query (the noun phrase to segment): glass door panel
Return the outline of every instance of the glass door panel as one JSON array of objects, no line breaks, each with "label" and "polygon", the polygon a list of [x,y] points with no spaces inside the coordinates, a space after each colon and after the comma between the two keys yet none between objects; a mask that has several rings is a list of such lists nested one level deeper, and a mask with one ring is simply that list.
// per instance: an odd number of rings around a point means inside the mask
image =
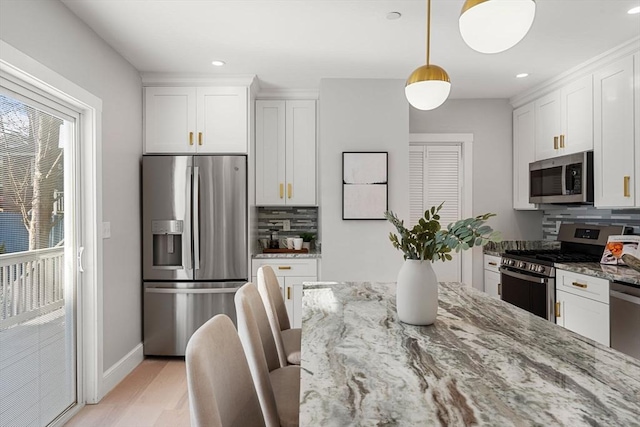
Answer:
[{"label": "glass door panel", "polygon": [[55,104],[41,103],[2,87],[0,93],[0,426],[48,425],[77,402],[76,301],[75,253],[76,247],[74,196],[75,118],[55,109]]}]

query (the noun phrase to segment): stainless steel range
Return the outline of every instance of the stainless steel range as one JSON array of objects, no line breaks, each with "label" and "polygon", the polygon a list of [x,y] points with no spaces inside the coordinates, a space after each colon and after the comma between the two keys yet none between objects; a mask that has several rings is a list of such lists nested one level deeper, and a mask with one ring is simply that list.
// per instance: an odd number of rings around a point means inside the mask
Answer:
[{"label": "stainless steel range", "polygon": [[628,233],[632,229],[622,226],[603,226],[580,224],[561,224],[558,235],[559,249],[523,250],[509,250],[502,256],[500,269],[501,275],[501,299],[555,323],[555,263],[599,262],[609,236]]}]

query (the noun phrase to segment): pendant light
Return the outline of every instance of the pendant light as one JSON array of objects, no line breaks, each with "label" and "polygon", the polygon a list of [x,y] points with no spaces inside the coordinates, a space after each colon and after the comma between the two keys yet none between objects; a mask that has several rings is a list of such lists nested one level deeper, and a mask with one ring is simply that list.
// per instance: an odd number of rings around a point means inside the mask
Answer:
[{"label": "pendant light", "polygon": [[405,94],[408,101],[413,107],[422,110],[431,110],[437,108],[446,100],[450,93],[451,85],[449,77],[444,69],[436,65],[430,64],[430,22],[431,0],[427,0],[427,15],[426,64],[414,70],[407,80],[405,88]]},{"label": "pendant light", "polygon": [[459,20],[459,27],[462,37],[468,46],[481,53],[491,54],[504,51],[514,46],[523,39],[531,27],[535,16],[536,5],[534,0],[466,0],[463,6]]}]

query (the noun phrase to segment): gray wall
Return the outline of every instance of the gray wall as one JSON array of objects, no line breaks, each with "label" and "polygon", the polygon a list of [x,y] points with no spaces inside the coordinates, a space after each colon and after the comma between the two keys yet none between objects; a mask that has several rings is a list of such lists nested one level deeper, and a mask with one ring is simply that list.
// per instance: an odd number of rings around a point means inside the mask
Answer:
[{"label": "gray wall", "polygon": [[0,38],[44,65],[103,100],[102,122],[103,220],[111,222],[112,237],[104,241],[104,341],[103,364],[105,371],[141,342],[141,294],[139,200],[139,161],[142,145],[142,87],[139,73],[62,4],[58,1],[46,0],[13,1],[2,0],[0,4]]},{"label": "gray wall", "polygon": [[389,151],[389,208],[404,218],[408,218],[408,169],[409,107],[404,95],[404,80],[386,80],[323,79],[320,84],[319,101],[319,138],[320,222],[319,227],[322,234],[322,256],[320,276],[322,280],[372,281],[395,281],[403,259],[402,254],[393,248],[387,236],[394,229],[386,220],[342,221],[342,151]]},{"label": "gray wall", "polygon": [[[429,111],[410,109],[410,133],[470,133],[474,134],[473,153],[473,215],[489,212],[498,214],[488,222],[495,229],[501,231],[504,240],[538,240],[542,238],[542,231],[541,227],[542,213],[534,211],[515,211],[512,207],[513,180],[512,175],[512,108],[507,99],[454,99],[446,101],[440,108]],[[482,267],[481,252],[477,251],[474,254],[473,271],[474,287],[482,282]]]}]

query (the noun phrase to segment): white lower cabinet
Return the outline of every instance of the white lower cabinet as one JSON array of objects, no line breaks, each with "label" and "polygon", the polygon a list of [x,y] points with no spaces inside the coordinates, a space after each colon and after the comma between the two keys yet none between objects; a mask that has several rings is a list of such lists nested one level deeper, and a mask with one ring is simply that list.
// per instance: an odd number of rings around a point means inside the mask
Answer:
[{"label": "white lower cabinet", "polygon": [[272,267],[278,279],[287,311],[290,323],[292,328],[300,328],[302,323],[302,282],[308,282],[317,281],[317,259],[275,258],[268,259],[256,259],[252,260],[252,282],[257,285],[257,272],[260,267],[264,265],[268,265]]},{"label": "white lower cabinet", "polygon": [[607,280],[561,270],[556,270],[556,323],[561,326],[600,343],[606,346],[610,345],[609,291],[609,284]]},{"label": "white lower cabinet", "polygon": [[494,298],[501,299],[500,295],[501,291],[499,267],[501,258],[497,256],[488,255],[484,254],[484,291],[490,296]]}]

